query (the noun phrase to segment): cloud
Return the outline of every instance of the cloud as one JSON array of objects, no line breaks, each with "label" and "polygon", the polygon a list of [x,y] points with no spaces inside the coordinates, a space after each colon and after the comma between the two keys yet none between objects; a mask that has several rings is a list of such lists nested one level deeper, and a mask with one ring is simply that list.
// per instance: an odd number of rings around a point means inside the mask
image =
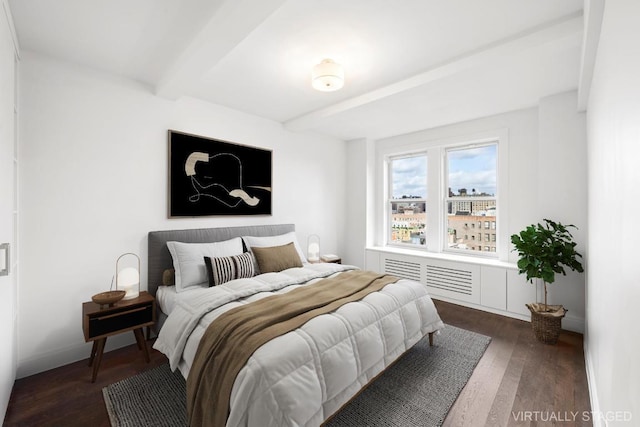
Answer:
[{"label": "cloud", "polygon": [[457,171],[449,173],[449,185],[454,193],[457,193],[459,189],[466,188],[469,194],[474,189],[479,193],[496,194],[496,174],[495,170],[480,170],[478,171]]},{"label": "cloud", "polygon": [[487,146],[458,150],[451,150],[447,152],[448,166],[448,184],[452,191],[456,193],[461,188],[465,188],[470,192],[474,189],[479,193],[496,194],[497,144]]},{"label": "cloud", "polygon": [[400,198],[403,196],[415,196],[426,197],[426,179],[427,169],[426,156],[411,157],[393,160],[392,165],[392,198]]}]

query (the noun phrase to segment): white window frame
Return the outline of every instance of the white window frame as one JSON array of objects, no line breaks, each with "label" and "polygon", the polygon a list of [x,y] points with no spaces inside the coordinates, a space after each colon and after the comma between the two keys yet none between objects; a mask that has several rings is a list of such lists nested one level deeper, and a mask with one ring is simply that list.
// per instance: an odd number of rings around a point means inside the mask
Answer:
[{"label": "white window frame", "polygon": [[[374,242],[381,246],[398,247],[423,251],[428,253],[451,254],[444,249],[446,244],[444,231],[446,224],[444,201],[444,188],[446,168],[444,161],[445,149],[497,142],[497,185],[496,204],[499,208],[495,230],[496,236],[496,252],[491,252],[491,258],[507,261],[509,253],[508,218],[508,129],[497,129],[488,131],[445,138],[429,139],[424,137],[425,131],[391,138],[376,142],[376,152],[378,176],[377,183],[376,209],[378,218],[375,222],[380,225],[375,230]],[[390,241],[391,220],[390,215],[389,159],[408,156],[426,152],[428,162],[427,171],[427,199],[426,203],[427,221],[426,227],[428,231],[424,247],[407,244],[395,244]],[[486,256],[485,252],[457,251],[455,256],[467,256],[475,258]],[[480,232],[484,232],[484,224],[481,225]]]}]

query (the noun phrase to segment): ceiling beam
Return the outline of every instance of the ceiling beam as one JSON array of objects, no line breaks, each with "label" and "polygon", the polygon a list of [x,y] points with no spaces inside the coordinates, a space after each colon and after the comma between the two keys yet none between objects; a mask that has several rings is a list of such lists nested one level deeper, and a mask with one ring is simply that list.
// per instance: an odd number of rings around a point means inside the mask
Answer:
[{"label": "ceiling beam", "polygon": [[289,120],[284,123],[284,127],[293,131],[301,131],[313,128],[324,119],[409,90],[440,80],[457,73],[470,69],[497,62],[507,56],[513,56],[525,50],[551,43],[581,33],[583,27],[582,12],[580,11],[526,31],[483,47],[466,54],[414,76],[349,99],[337,103]]},{"label": "ceiling beam", "polygon": [[4,12],[5,17],[10,31],[14,47],[14,51],[19,60],[20,58],[20,48],[17,35],[15,28],[11,10],[9,5],[8,0],[2,0],[2,5]]},{"label": "ceiling beam", "polygon": [[156,87],[156,94],[169,99],[176,99],[186,93],[189,87],[211,69],[249,35],[256,28],[283,4],[287,0],[223,0],[221,6],[216,9],[215,13],[191,41],[188,46],[164,74]]}]

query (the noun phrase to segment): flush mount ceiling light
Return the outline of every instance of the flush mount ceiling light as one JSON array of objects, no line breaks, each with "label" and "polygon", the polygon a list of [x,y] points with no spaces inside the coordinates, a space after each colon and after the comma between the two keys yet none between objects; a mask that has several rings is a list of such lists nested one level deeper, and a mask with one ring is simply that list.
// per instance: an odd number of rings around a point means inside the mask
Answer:
[{"label": "flush mount ceiling light", "polygon": [[344,72],[342,66],[329,59],[323,59],[320,63],[314,66],[312,72],[312,87],[317,90],[327,92],[339,90],[344,86]]}]

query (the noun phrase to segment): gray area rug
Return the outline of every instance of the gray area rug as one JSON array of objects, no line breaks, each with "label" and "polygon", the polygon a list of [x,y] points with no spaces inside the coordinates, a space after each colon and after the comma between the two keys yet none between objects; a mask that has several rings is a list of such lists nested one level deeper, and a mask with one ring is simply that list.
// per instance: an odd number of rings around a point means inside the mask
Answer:
[{"label": "gray area rug", "polygon": [[[334,427],[349,426],[380,426],[395,427],[418,426],[428,427],[441,426],[449,410],[465,385],[490,342],[489,337],[447,325],[440,335],[435,336],[433,347],[429,347],[427,336],[419,342],[330,420],[326,425]],[[166,364],[105,387],[103,394],[112,427],[166,426],[186,426],[185,381],[179,372],[171,373]]]}]

